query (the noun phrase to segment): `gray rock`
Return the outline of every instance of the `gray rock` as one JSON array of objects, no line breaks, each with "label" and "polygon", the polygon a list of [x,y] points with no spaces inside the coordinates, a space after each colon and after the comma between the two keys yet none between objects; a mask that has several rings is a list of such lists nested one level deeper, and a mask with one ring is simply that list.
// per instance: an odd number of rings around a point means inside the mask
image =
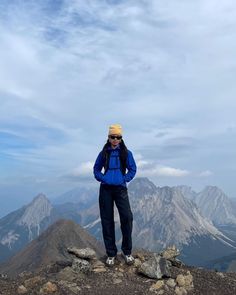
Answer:
[{"label": "gray rock", "polygon": [[216,276],[217,275],[222,278],[226,277],[225,276],[222,272],[216,272]]},{"label": "gray rock", "polygon": [[141,273],[151,278],[154,278],[159,279],[165,277],[169,277],[171,276],[170,271],[170,264],[167,260],[156,253],[154,253],[153,257],[152,257],[147,261],[141,264],[141,265],[138,270]]},{"label": "gray rock", "polygon": [[102,262],[98,260],[97,260],[92,264],[94,268],[105,267],[105,264]]},{"label": "gray rock", "polygon": [[178,295],[187,295],[187,290],[183,287],[178,287],[178,285],[175,289],[175,293]]},{"label": "gray rock", "polygon": [[90,263],[86,260],[78,258],[76,258],[75,260],[74,258],[72,265],[72,269],[77,272],[87,273],[91,271],[92,268]]},{"label": "gray rock", "polygon": [[114,279],[113,282],[113,284],[118,284],[122,283],[122,280],[120,279]]},{"label": "gray rock", "polygon": [[71,248],[67,248],[67,251],[72,254],[73,254],[78,257],[81,258],[88,259],[92,259],[96,258],[96,253],[93,249],[89,248],[80,249],[73,247],[69,247]]},{"label": "gray rock", "polygon": [[168,279],[166,283],[169,287],[174,288],[176,285],[176,283],[174,279],[170,278],[171,279]]}]

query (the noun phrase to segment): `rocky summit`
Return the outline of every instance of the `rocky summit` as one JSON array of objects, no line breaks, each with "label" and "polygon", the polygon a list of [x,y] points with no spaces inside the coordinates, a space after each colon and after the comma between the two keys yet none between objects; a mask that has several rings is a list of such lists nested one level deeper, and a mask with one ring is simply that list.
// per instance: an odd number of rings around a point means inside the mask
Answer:
[{"label": "rocky summit", "polygon": [[194,268],[185,265],[175,257],[181,253],[174,247],[168,248],[164,251],[160,253],[154,253],[143,250],[136,250],[133,254],[135,258],[134,264],[130,266],[126,265],[122,255],[118,253],[114,267],[109,267],[105,265],[105,256],[98,258],[94,250],[90,248],[77,248],[74,246],[65,249],[70,257],[71,263],[66,265],[56,261],[47,265],[43,265],[36,272],[24,271],[20,273],[14,278],[10,278],[2,275],[0,278],[0,294],[5,295],[28,294],[55,294],[59,295],[88,294],[104,295],[121,294],[125,295],[136,294],[159,294],[174,295],[197,294],[202,295],[206,294],[225,295],[229,295],[236,294],[236,273],[224,273],[204,270],[200,268]]},{"label": "rocky summit", "polygon": [[79,225],[70,220],[65,220],[61,219],[53,224],[35,240],[30,243],[22,250],[12,257],[7,261],[0,265],[0,272],[11,276],[15,276],[24,271],[32,271],[36,272],[43,266],[55,263],[62,265],[66,265],[71,264],[71,257],[68,252],[75,246],[81,248],[92,248],[98,257],[103,255],[104,251],[103,245],[93,237],[84,229]]}]

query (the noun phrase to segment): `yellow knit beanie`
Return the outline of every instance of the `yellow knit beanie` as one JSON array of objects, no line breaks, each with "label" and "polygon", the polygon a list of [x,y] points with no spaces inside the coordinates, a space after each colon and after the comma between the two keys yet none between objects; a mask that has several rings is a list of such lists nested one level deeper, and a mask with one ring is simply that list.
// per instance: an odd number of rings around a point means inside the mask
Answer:
[{"label": "yellow knit beanie", "polygon": [[112,124],[114,125],[110,125],[109,130],[108,136],[109,135],[122,135],[122,129],[121,125],[117,124]]}]

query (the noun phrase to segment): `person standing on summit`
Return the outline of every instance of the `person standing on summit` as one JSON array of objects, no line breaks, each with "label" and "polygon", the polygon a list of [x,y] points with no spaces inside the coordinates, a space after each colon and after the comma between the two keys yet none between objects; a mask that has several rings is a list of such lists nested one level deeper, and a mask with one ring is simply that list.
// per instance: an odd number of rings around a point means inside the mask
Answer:
[{"label": "person standing on summit", "polygon": [[115,202],[120,218],[122,237],[122,244],[121,248],[126,263],[131,265],[134,261],[132,254],[132,233],[133,215],[130,206],[128,195],[127,187],[126,183],[133,179],[137,170],[135,161],[131,152],[127,148],[122,138],[122,127],[118,124],[114,124],[109,127],[108,138],[106,143],[96,159],[93,169],[94,175],[97,181],[101,182],[99,193],[99,204],[102,228],[104,242],[107,255],[106,263],[109,267],[114,265],[117,252],[115,237],[114,208],[114,202]]}]

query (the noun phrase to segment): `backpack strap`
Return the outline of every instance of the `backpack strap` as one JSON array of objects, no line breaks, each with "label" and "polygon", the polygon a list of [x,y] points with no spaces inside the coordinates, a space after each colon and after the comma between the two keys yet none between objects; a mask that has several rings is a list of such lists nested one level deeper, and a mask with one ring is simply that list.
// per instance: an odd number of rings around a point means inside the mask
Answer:
[{"label": "backpack strap", "polygon": [[104,166],[103,164],[104,169],[104,173],[105,175],[109,167],[109,163],[111,154],[111,152],[110,152],[107,150],[105,151],[103,157],[104,155]]},{"label": "backpack strap", "polygon": [[120,168],[123,175],[127,174],[126,173],[127,163],[128,152],[126,148],[125,150],[121,151],[120,152],[120,157],[119,155],[120,161]]}]

